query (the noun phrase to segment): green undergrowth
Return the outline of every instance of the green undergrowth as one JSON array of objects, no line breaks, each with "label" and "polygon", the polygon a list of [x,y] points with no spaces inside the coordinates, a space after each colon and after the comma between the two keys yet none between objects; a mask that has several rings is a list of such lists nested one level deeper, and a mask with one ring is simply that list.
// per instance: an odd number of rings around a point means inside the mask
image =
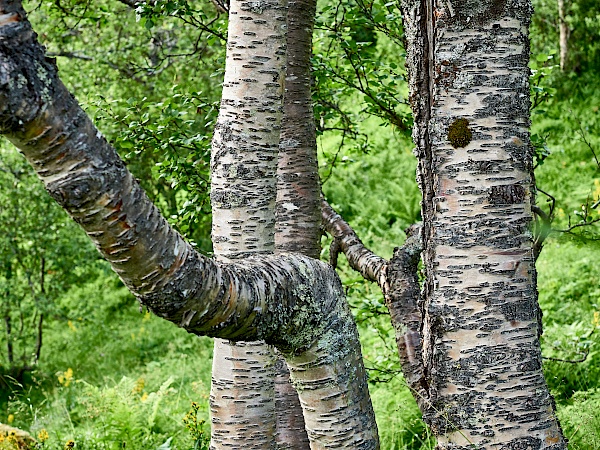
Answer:
[{"label": "green undergrowth", "polygon": [[34,373],[21,383],[4,377],[8,396],[1,404],[0,421],[27,430],[41,441],[41,448],[62,449],[70,441],[75,442],[78,449],[193,449],[196,441],[182,420],[193,411],[192,401],[200,405],[196,415],[199,430],[207,432],[209,427],[202,424],[208,417],[212,341],[207,338],[198,338],[146,312],[141,313],[135,301],[113,274],[105,274],[82,288],[72,290],[63,298],[63,305],[72,312],[71,318],[54,321],[45,333],[44,358]]}]

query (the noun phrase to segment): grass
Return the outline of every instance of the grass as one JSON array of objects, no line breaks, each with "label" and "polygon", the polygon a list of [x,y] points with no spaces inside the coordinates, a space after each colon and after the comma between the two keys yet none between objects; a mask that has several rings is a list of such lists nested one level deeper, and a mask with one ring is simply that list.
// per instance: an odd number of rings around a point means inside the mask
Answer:
[{"label": "grass", "polygon": [[78,448],[98,449],[135,448],[157,448],[168,440],[170,448],[191,449],[194,443],[182,420],[190,410],[192,401],[199,403],[198,420],[208,420],[208,399],[210,384],[212,341],[207,338],[198,338],[146,312],[141,314],[133,298],[113,275],[107,274],[80,289],[69,292],[65,301],[87,303],[91,298],[99,310],[90,318],[79,317],[73,320],[56,321],[46,330],[43,361],[23,386],[9,382],[12,389],[2,405],[0,421],[28,430],[36,436],[46,430],[48,436],[43,448],[58,449],[70,440],[76,441]]}]

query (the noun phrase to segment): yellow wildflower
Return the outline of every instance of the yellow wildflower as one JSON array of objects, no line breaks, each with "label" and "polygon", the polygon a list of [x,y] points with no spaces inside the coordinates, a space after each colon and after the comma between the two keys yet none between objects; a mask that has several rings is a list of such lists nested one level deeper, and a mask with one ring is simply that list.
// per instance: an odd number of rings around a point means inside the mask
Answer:
[{"label": "yellow wildflower", "polygon": [[75,442],[72,440],[70,440],[65,443],[64,450],[69,450],[74,448],[75,446]]},{"label": "yellow wildflower", "polygon": [[132,391],[134,394],[138,394],[142,392],[143,391],[145,386],[145,382],[144,378],[140,377],[141,378],[138,378],[132,390]]},{"label": "yellow wildflower", "polygon": [[597,327],[600,326],[600,313],[599,311],[595,311],[593,317],[593,326]]},{"label": "yellow wildflower", "polygon": [[7,439],[6,439],[8,443],[17,448],[18,448],[18,439],[15,431],[10,431],[8,434]]},{"label": "yellow wildflower", "polygon": [[67,324],[68,324],[69,329],[74,332],[78,331],[77,330],[77,329],[71,320],[69,320]]},{"label": "yellow wildflower", "polygon": [[60,384],[66,387],[70,385],[73,379],[73,372],[72,368],[68,368],[67,371],[57,373],[58,380]]},{"label": "yellow wildflower", "polygon": [[143,403],[144,402],[148,399],[148,395],[145,391],[140,399]]},{"label": "yellow wildflower", "polygon": [[14,422],[14,418],[15,418],[13,414],[9,414],[7,418],[7,423],[10,424],[13,422]]},{"label": "yellow wildflower", "polygon": [[47,440],[49,439],[49,435],[46,429],[41,429],[38,433],[37,437],[40,442],[43,443]]}]

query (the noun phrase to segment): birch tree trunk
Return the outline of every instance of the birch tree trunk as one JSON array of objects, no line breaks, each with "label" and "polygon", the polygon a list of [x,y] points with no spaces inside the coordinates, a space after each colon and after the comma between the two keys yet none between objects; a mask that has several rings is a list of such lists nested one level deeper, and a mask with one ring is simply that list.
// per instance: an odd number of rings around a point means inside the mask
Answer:
[{"label": "birch tree trunk", "polygon": [[423,296],[422,352],[428,397],[424,417],[437,437],[439,449],[564,449],[566,445],[554,412],[554,403],[543,378],[539,337],[541,332],[531,232],[531,206],[535,192],[529,136],[529,52],[528,29],[532,8],[528,0],[445,1],[439,0],[403,0],[407,45],[407,61],[415,123],[414,136],[419,160],[418,178],[423,194],[423,257],[426,274]]},{"label": "birch tree trunk", "polygon": [[[313,27],[316,10],[316,0],[289,0],[287,19],[287,58],[285,82],[284,104],[277,170],[277,189],[275,243],[275,252],[295,252],[318,259],[320,255],[321,220],[320,199],[320,181],[318,171],[316,144],[316,133],[312,105],[310,63]],[[308,448],[309,443],[298,395],[291,382],[287,366],[280,357],[276,365],[275,392],[275,404],[278,448],[301,450]]]},{"label": "birch tree trunk", "polygon": [[[211,158],[211,175],[212,237],[216,260],[228,262],[258,254],[272,254],[274,250],[275,203],[276,197],[276,166],[279,141],[286,59],[285,42],[287,2],[275,0],[255,4],[243,1],[230,3],[226,65],[220,113],[215,129]],[[277,449],[274,385],[276,374],[274,349],[263,342],[233,342],[215,339],[210,402],[212,427],[211,449]]]},{"label": "birch tree trunk", "polygon": [[564,0],[557,0],[558,11],[559,27],[559,37],[560,59],[560,67],[563,72],[566,67],[568,56],[568,45],[569,29],[566,20],[565,4]]},{"label": "birch tree trunk", "polygon": [[[367,387],[357,331],[344,296],[341,284],[331,267],[317,260],[294,254],[248,258],[231,263],[216,262],[199,254],[172,229],[147,197],[114,150],[95,127],[60,80],[54,60],[46,58],[19,0],[0,0],[0,130],[30,161],[51,195],[82,227],[127,286],[146,308],[194,334],[246,341],[262,340],[276,347],[285,357],[302,403],[311,449],[379,449],[376,426]],[[234,154],[232,143],[252,136],[236,136],[223,127],[220,138],[230,156]],[[235,216],[228,221],[231,233],[222,243],[227,249],[236,237]],[[250,64],[247,80],[258,79],[262,70],[259,64]],[[236,204],[245,199],[216,195],[213,200]],[[229,168],[234,172],[257,169],[250,165]],[[278,115],[277,108],[264,107],[269,114]],[[262,9],[262,4],[250,3],[245,7]],[[243,242],[249,248],[254,245],[251,238]],[[276,173],[274,166],[262,176]],[[282,55],[270,54],[271,59]]]}]

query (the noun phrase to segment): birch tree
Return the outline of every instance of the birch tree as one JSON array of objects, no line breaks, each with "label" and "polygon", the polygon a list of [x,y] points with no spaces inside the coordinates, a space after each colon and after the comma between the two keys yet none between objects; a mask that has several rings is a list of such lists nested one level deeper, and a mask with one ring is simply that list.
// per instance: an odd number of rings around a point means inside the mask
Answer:
[{"label": "birch tree", "polygon": [[[354,268],[382,287],[395,329],[402,367],[425,419],[436,436],[439,449],[494,448],[567,448],[555,414],[555,407],[543,377],[540,352],[541,314],[538,306],[531,225],[535,190],[529,134],[529,52],[528,29],[532,9],[529,1],[472,1],[463,2],[406,0],[402,2],[411,103],[415,122],[413,133],[418,161],[417,179],[423,194],[422,207],[423,222],[419,246],[412,237],[388,262],[371,253],[336,213],[325,204],[323,220]],[[415,274],[420,250],[426,276],[420,299]]]},{"label": "birch tree", "polygon": [[[438,439],[439,449],[561,449],[566,447],[541,370],[540,331],[531,230],[531,206],[535,196],[529,139],[528,36],[531,7],[527,0],[463,1],[403,0],[403,8],[411,99],[415,121],[413,135],[419,160],[418,181],[423,193],[423,223],[390,262],[370,253],[340,217],[324,204],[325,223],[350,261],[366,277],[380,284],[392,313],[402,365],[427,423]],[[0,0],[0,129],[27,157],[46,185],[48,192],[84,229],[139,301],[158,315],[192,332],[235,341],[262,341],[276,347],[285,358],[301,402],[311,448],[379,448],[356,331],[339,280],[329,265],[299,254],[273,255],[276,194],[277,147],[296,146],[290,138],[279,139],[282,105],[284,2],[232,2],[224,97],[215,139],[212,164],[217,262],[200,255],[168,226],[112,149],[59,80],[55,63],[45,56],[18,0]],[[214,448],[275,448],[272,398],[256,395],[246,404],[258,407],[252,424],[236,412],[236,399],[215,393],[214,406],[225,408],[230,424],[215,423]],[[272,379],[263,380],[251,361],[243,370],[256,382],[272,387]],[[427,279],[420,293],[416,267],[421,256]],[[300,208],[283,194],[278,210]],[[284,238],[277,247],[298,252],[302,249],[285,247]]]},{"label": "birch tree", "polygon": [[404,2],[412,102],[416,125],[413,133],[419,160],[418,179],[423,195],[423,260],[427,277],[423,291],[422,354],[429,392],[426,418],[434,430],[441,448],[491,447],[499,442],[507,448],[565,448],[565,443],[554,412],[554,404],[543,378],[539,340],[541,332],[541,313],[538,306],[531,226],[535,190],[529,134],[529,51],[528,30],[532,9],[529,1],[489,1],[477,2]]}]

